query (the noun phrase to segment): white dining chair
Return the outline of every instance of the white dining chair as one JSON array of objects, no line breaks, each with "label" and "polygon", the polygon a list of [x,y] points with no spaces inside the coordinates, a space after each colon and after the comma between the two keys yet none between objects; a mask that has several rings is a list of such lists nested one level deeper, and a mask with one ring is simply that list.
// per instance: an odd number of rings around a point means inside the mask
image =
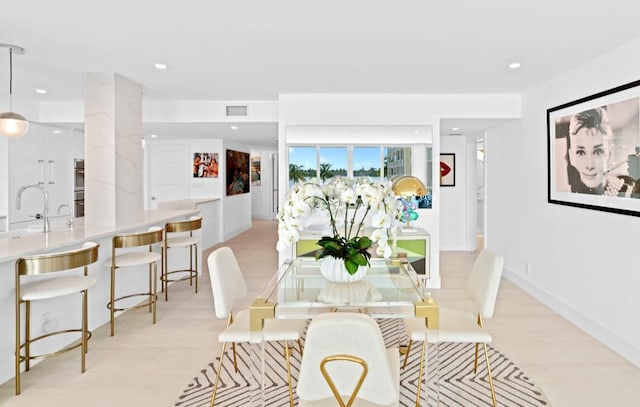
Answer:
[{"label": "white dining chair", "polygon": [[[249,310],[242,310],[234,314],[233,310],[239,301],[247,298],[247,287],[242,273],[233,251],[228,247],[222,247],[212,252],[208,258],[208,265],[216,317],[220,319],[227,319],[227,328],[219,334],[218,338],[222,345],[210,406],[214,406],[226,344],[231,343],[233,351],[234,370],[237,374],[236,348],[235,343],[247,343],[251,341],[250,320]],[[301,355],[302,349],[300,339],[307,324],[307,320],[274,320],[265,320],[262,335],[263,341],[273,341],[284,342],[288,381],[290,405],[293,407],[293,397],[289,358],[290,352],[289,341],[297,341]]]},{"label": "white dining chair", "polygon": [[[427,343],[431,344],[446,343],[475,343],[474,374],[477,373],[478,355],[479,344],[483,344],[485,358],[493,405],[497,406],[496,398],[489,360],[487,346],[492,340],[491,334],[484,329],[484,320],[493,318],[495,306],[504,264],[504,258],[484,248],[476,259],[467,282],[465,293],[475,308],[471,311],[444,307],[440,308],[439,329],[431,329],[425,328],[425,321],[421,318],[411,318],[403,320],[409,342],[403,366],[406,366],[409,355],[413,342],[422,342],[422,356],[424,354]],[[420,387],[422,379],[424,357],[421,357],[416,406],[419,406],[420,394]]]},{"label": "white dining chair", "polygon": [[336,403],[342,407],[359,406],[399,406],[399,356],[398,349],[386,349],[379,326],[371,316],[359,313],[337,312],[318,315],[310,323],[305,342],[305,353],[302,360],[297,387],[300,407],[336,406]]}]

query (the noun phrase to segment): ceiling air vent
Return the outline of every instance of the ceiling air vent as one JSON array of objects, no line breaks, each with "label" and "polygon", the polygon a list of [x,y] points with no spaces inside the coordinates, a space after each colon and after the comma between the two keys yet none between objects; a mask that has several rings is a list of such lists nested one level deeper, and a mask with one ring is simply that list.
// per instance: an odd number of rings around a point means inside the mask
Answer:
[{"label": "ceiling air vent", "polygon": [[226,116],[247,116],[247,107],[246,105],[244,106],[226,106]]}]

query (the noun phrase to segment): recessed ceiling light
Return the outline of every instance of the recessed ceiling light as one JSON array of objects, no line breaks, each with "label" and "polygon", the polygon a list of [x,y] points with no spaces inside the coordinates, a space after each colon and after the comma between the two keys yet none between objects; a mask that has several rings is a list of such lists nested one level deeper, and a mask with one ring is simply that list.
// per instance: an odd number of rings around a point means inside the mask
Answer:
[{"label": "recessed ceiling light", "polygon": [[60,130],[56,129],[56,130],[51,131],[56,134],[61,134],[62,132],[62,130]]},{"label": "recessed ceiling light", "polygon": [[229,127],[233,130],[237,130],[239,128],[237,127],[239,126],[233,125]]},{"label": "recessed ceiling light", "polygon": [[156,134],[151,134],[150,137],[152,138],[156,138],[159,136]]},{"label": "recessed ceiling light", "polygon": [[450,130],[454,131],[458,131],[460,129],[458,127],[454,127]]},{"label": "recessed ceiling light", "polygon": [[414,130],[413,133],[415,134],[419,134],[420,133],[419,130]]},{"label": "recessed ceiling light", "polygon": [[35,89],[35,92],[39,94],[47,94],[47,90],[43,89]]},{"label": "recessed ceiling light", "polygon": [[508,67],[510,68],[508,69],[519,69],[521,67],[521,63],[516,61],[509,63]]},{"label": "recessed ceiling light", "polygon": [[155,63],[154,66],[156,69],[161,70],[165,70],[167,69],[167,65],[163,63]]}]

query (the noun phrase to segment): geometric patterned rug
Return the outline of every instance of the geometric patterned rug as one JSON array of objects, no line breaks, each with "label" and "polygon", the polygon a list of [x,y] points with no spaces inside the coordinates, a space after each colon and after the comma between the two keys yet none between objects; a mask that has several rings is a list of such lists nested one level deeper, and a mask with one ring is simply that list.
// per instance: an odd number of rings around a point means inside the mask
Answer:
[{"label": "geometric patterned rug", "polygon": [[[429,375],[428,392],[428,404],[422,401],[422,405],[437,406],[438,387],[440,406],[460,407],[477,406],[492,406],[490,390],[482,350],[479,355],[478,374],[473,374],[473,362],[474,346],[470,344],[440,344],[437,349],[430,344],[427,357],[430,374],[439,363],[439,386],[434,385],[436,380],[433,374]],[[489,356],[491,364],[498,406],[550,406],[549,402],[542,392],[523,371],[505,356],[493,348],[489,346]],[[234,373],[231,349],[225,353],[215,406],[241,407],[247,403],[248,390],[257,385],[249,382],[250,375],[249,360],[249,347],[239,343],[237,347],[238,365],[238,373]],[[267,385],[265,397],[267,407],[289,407],[286,366],[283,354],[283,345],[278,343],[268,343],[265,347]],[[218,359],[217,357],[196,375],[179,396],[175,403],[175,407],[209,407]],[[415,403],[419,365],[420,345],[416,344],[413,348],[406,368],[400,371],[400,406],[413,407]],[[380,319],[379,322],[387,347],[397,347],[399,342],[406,344],[405,338],[401,336],[401,324],[392,319]],[[291,355],[291,369],[294,399],[297,405],[295,387],[300,365],[300,356],[295,345]]]}]

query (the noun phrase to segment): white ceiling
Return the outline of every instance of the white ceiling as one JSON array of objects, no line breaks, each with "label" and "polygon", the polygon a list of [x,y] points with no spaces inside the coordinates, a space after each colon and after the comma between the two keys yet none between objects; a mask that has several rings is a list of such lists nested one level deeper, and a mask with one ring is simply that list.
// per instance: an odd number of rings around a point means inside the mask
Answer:
[{"label": "white ceiling", "polygon": [[[640,1],[612,0],[592,6],[581,0],[548,0],[526,1],[502,0],[399,1],[377,0],[236,0],[232,1],[186,0],[179,2],[164,0],[3,0],[0,16],[0,42],[24,46],[26,54],[14,56],[14,110],[31,98],[46,100],[82,100],[84,72],[116,72],[144,85],[145,100],[219,100],[230,101],[277,100],[279,93],[519,93],[640,36]],[[4,95],[8,94],[8,52],[0,52],[0,110],[6,110]],[[506,64],[517,59],[524,65],[520,70],[510,71]],[[162,72],[153,68],[155,62],[165,62],[169,68]],[[35,95],[35,88],[48,89],[48,95]]]}]

